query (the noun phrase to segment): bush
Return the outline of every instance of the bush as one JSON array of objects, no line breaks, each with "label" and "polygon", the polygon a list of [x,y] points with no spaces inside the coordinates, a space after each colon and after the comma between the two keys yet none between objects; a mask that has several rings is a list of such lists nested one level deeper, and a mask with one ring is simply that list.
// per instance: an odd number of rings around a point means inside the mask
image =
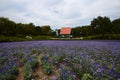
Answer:
[{"label": "bush", "polygon": [[35,70],[38,66],[38,62],[37,59],[32,59],[31,63],[30,64],[32,70],[35,71]]},{"label": "bush", "polygon": [[43,56],[41,59],[43,69],[44,73],[48,75],[52,73],[52,63],[50,62],[48,57],[47,56]]},{"label": "bush", "polygon": [[96,35],[84,37],[84,39],[98,39],[103,40],[101,39],[108,40],[120,40],[120,34],[100,34]]},{"label": "bush", "polygon": [[59,64],[62,60],[61,56],[59,55],[54,55],[53,57],[53,61],[54,65],[60,66],[59,65]]},{"label": "bush", "polygon": [[89,74],[84,74],[81,80],[93,80],[93,77]]},{"label": "bush", "polygon": [[13,67],[13,73],[14,75],[18,75],[19,71],[18,67],[14,66]]},{"label": "bush", "polygon": [[27,41],[28,39],[15,36],[1,36],[0,34],[0,42],[8,42],[21,41]]},{"label": "bush", "polygon": [[67,68],[62,68],[64,69],[60,70],[59,75],[59,80],[75,80],[75,76],[74,78],[73,75],[71,71]]},{"label": "bush", "polygon": [[30,80],[32,76],[32,70],[29,62],[27,62],[24,67],[24,71],[23,75],[25,80]]},{"label": "bush", "polygon": [[52,73],[52,64],[48,62],[45,64],[41,66],[43,66],[43,70],[45,74],[49,74],[48,75]]},{"label": "bush", "polygon": [[15,78],[18,74],[19,71],[17,66],[12,66],[11,68],[11,64],[9,67],[9,65],[5,67],[8,67],[6,69],[4,68],[2,69],[1,67],[0,74],[0,80],[15,80]]},{"label": "bush", "polygon": [[53,38],[50,36],[33,36],[33,39],[38,40],[49,40]]}]

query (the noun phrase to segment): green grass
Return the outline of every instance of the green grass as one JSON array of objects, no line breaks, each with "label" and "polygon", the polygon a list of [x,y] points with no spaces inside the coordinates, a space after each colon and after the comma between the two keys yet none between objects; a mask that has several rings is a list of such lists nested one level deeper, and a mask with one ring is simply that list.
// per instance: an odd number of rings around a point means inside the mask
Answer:
[{"label": "green grass", "polygon": [[[0,42],[10,42],[23,41],[27,41],[40,40],[60,40],[64,38],[55,38],[51,36],[32,36],[31,35],[32,39],[27,38],[24,36],[6,36],[0,35]],[[84,37],[83,36],[83,40],[120,40],[120,34],[99,34],[97,35],[90,36]],[[69,40],[78,40],[81,38],[73,38],[71,39],[66,39]],[[65,38],[64,40],[66,40]]]},{"label": "green grass", "polygon": [[0,42],[8,42],[21,41],[27,41],[29,39],[19,37],[7,36],[0,36]]},{"label": "green grass", "polygon": [[54,37],[49,36],[32,36],[34,40],[50,40]]},{"label": "green grass", "polygon": [[26,41],[39,40],[51,40],[53,38],[49,36],[30,36],[33,38],[31,39],[25,37],[11,36],[6,36],[0,35],[0,42],[11,42],[22,41]]},{"label": "green grass", "polygon": [[84,39],[93,40],[93,39],[100,40],[120,40],[120,34],[99,34],[97,35],[96,35],[84,37]]}]

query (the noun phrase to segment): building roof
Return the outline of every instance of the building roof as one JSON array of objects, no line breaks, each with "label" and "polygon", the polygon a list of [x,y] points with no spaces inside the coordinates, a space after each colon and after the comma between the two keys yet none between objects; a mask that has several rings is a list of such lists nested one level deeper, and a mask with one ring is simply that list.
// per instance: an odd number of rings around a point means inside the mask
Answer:
[{"label": "building roof", "polygon": [[62,27],[60,31],[60,34],[70,34],[71,32],[71,28],[69,27]]}]

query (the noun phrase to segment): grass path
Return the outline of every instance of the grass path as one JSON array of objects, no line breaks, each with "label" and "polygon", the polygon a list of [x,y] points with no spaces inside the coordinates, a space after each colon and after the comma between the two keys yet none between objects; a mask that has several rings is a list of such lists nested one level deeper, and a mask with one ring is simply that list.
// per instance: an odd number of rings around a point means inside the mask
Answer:
[{"label": "grass path", "polygon": [[23,67],[19,67],[19,73],[17,77],[16,76],[16,80],[23,80]]}]

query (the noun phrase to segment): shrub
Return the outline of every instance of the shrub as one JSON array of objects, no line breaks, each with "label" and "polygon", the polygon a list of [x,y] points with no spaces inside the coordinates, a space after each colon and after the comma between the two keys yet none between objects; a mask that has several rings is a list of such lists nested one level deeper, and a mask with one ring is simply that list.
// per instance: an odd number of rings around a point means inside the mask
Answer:
[{"label": "shrub", "polygon": [[93,77],[89,74],[84,74],[81,80],[93,80]]},{"label": "shrub", "polygon": [[64,69],[60,70],[59,75],[59,80],[75,80],[75,76],[74,78],[73,75],[71,71],[67,68],[62,68]]},{"label": "shrub", "polygon": [[24,71],[23,75],[25,80],[30,80],[32,76],[32,70],[30,64],[30,62],[27,62],[24,67]]},{"label": "shrub", "polygon": [[38,50],[33,48],[32,47],[30,53],[31,51],[31,55],[39,53],[38,52]]},{"label": "shrub", "polygon": [[62,62],[62,59],[60,55],[54,55],[53,58],[53,64],[57,66],[58,67],[59,67],[59,63]]},{"label": "shrub", "polygon": [[18,75],[19,71],[18,67],[17,66],[13,66],[13,73],[14,75]]},{"label": "shrub", "polygon": [[43,69],[44,73],[49,75],[50,74],[52,73],[52,64],[48,62],[47,63],[43,65]]},{"label": "shrub", "polygon": [[48,75],[52,73],[52,63],[50,62],[48,57],[47,56],[43,56],[41,59],[43,70],[45,74],[49,74]]},{"label": "shrub", "polygon": [[3,71],[0,71],[0,80],[14,80],[16,76],[17,76],[19,71],[18,68],[19,67],[14,66],[10,68],[11,67],[7,66],[9,68],[5,69],[4,67]]},{"label": "shrub", "polygon": [[33,60],[30,62],[31,69],[34,70],[38,67],[38,63],[37,59],[33,58],[35,59],[31,59]]}]

